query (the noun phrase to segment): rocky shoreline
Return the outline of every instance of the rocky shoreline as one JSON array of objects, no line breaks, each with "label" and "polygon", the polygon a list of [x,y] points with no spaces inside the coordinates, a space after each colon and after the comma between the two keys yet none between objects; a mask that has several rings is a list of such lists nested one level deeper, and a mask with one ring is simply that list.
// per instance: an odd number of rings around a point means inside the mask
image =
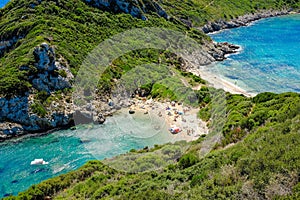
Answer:
[{"label": "rocky shoreline", "polygon": [[[39,72],[30,77],[33,88],[34,94],[32,91],[22,96],[5,97],[0,98],[0,141],[2,141],[28,134],[33,135],[41,135],[41,133],[62,128],[69,128],[76,125],[84,123],[103,123],[106,117],[111,116],[118,110],[132,106],[132,102],[129,98],[113,97],[108,95],[98,96],[88,104],[82,107],[74,105],[70,94],[60,94],[60,98],[53,97],[52,101],[48,103],[46,107],[40,102],[39,98],[43,98],[43,95],[49,96],[53,95],[56,91],[60,91],[71,87],[71,83],[74,77],[63,58],[56,59],[55,48],[45,43],[41,44],[34,49],[35,65]],[[203,49],[208,53],[199,56],[202,63],[208,64],[226,59],[226,54],[235,53],[239,47],[228,43],[216,43],[208,42],[203,45]],[[136,91],[141,96],[145,95],[143,91]],[[183,62],[185,72],[189,66]],[[64,76],[60,75],[59,71],[64,71]],[[24,70],[26,70],[26,66],[23,66]],[[43,113],[43,108],[45,113]]]},{"label": "rocky shoreline", "polygon": [[297,10],[289,9],[287,10],[279,10],[281,11],[275,10],[265,10],[255,13],[247,14],[239,17],[230,21],[226,21],[221,19],[213,22],[208,22],[207,24],[200,28],[205,34],[215,32],[226,29],[237,28],[243,26],[247,26],[251,23],[253,22],[261,19],[273,17],[286,15],[296,13],[300,13],[300,10]]},{"label": "rocky shoreline", "polygon": [[[11,98],[0,97],[0,141],[2,141],[28,134],[33,135],[41,135],[60,129],[69,128],[77,124],[76,115],[84,121],[97,123],[99,116],[107,117],[111,115],[122,108],[126,108],[131,106],[130,99],[125,99],[115,98],[112,105],[107,95],[96,99],[89,105],[84,108],[74,108],[72,101],[68,100],[71,97],[66,97],[59,102],[52,101],[48,109],[48,114],[42,117],[35,114],[32,110],[32,105],[35,103],[31,94],[27,94],[24,96],[18,96]],[[72,80],[74,77],[70,71],[68,66],[62,58],[56,58],[54,48],[45,43],[35,48],[34,54],[36,61],[35,65],[39,72],[36,76],[31,77],[33,85],[39,91],[46,91],[50,93],[66,88],[70,88]],[[265,11],[255,14],[249,14],[227,22],[220,20],[215,22],[211,22],[202,27],[203,32],[208,33],[230,28],[245,26],[254,21],[264,18],[290,14],[293,10],[286,10],[284,11]],[[239,50],[239,46],[227,43],[222,43],[206,42],[202,47],[207,53],[204,58],[200,58],[207,64],[217,61],[221,61],[226,59],[226,55],[235,53]],[[57,71],[64,71],[64,77],[57,73]]]}]

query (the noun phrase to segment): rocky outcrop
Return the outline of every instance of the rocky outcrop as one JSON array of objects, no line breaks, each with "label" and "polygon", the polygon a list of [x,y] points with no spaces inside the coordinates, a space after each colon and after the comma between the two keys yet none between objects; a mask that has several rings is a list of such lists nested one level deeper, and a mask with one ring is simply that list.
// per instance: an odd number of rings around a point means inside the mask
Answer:
[{"label": "rocky outcrop", "polygon": [[28,94],[24,96],[18,96],[11,98],[0,98],[0,136],[2,139],[7,137],[11,137],[17,135],[22,134],[25,132],[38,132],[47,130],[52,129],[58,127],[67,126],[70,122],[72,116],[69,114],[59,113],[54,112],[50,114],[46,117],[40,117],[36,114],[31,111],[30,105],[32,104],[30,101],[30,97]]},{"label": "rocky outcrop", "polygon": [[150,0],[85,0],[87,3],[93,6],[104,10],[111,11],[117,13],[126,13],[131,15],[134,17],[139,18],[143,20],[147,19],[145,15],[144,14],[146,13],[153,12],[157,13],[160,17],[165,17],[163,18],[168,19],[169,17],[168,15],[160,5],[154,1]]},{"label": "rocky outcrop", "polygon": [[226,29],[234,28],[242,26],[246,26],[250,23],[257,20],[264,18],[272,17],[289,14],[291,11],[292,10],[272,11],[268,10],[266,11],[262,11],[257,13],[251,14],[253,13],[244,15],[230,21],[225,21],[221,19],[217,21],[207,23],[207,24],[200,28],[205,33],[209,33]]},{"label": "rocky outcrop", "polygon": [[[32,106],[37,103],[34,100],[34,96],[28,93],[24,96],[4,97],[0,98],[0,135],[2,139],[8,137],[14,136],[26,132],[38,132],[69,125],[71,123],[72,115],[71,109],[64,109],[71,106],[65,102],[61,102],[63,109],[58,108],[53,104],[44,110],[48,111],[46,115],[42,117],[32,111]],[[47,43],[44,43],[34,49],[34,52],[36,72],[30,75],[29,79],[34,88],[40,91],[46,91],[49,95],[53,92],[71,87],[71,82],[74,77],[65,63],[62,58],[57,59],[55,53],[54,48],[49,46]],[[30,70],[30,68],[26,66],[22,66],[19,70]]]},{"label": "rocky outcrop", "polygon": [[15,36],[9,39],[0,40],[0,57],[1,57],[12,48],[13,48],[14,44],[16,44],[19,40],[23,38],[25,36]]},{"label": "rocky outcrop", "polygon": [[215,60],[216,61],[221,61],[225,59],[226,59],[226,55],[229,54],[235,53],[241,48],[237,45],[232,44],[225,42],[221,42],[223,43],[213,43],[208,45],[212,47],[208,50],[208,52]]},{"label": "rocky outcrop", "polygon": [[36,61],[35,66],[38,71],[38,73],[30,77],[33,87],[40,91],[45,91],[50,94],[52,92],[66,88],[70,88],[71,84],[70,81],[74,78],[68,67],[61,64],[60,62],[56,61],[56,57],[55,53],[54,48],[49,46],[46,42],[35,48],[34,55]]}]

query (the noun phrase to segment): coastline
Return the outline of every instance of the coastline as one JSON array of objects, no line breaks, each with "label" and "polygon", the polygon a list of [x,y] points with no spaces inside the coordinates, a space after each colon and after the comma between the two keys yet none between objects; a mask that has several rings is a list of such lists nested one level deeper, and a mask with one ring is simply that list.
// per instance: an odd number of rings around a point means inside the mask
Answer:
[{"label": "coastline", "polygon": [[254,22],[262,19],[280,16],[292,14],[299,14],[300,10],[297,10],[289,9],[287,10],[263,10],[256,13],[252,13],[243,15],[229,21],[226,21],[222,19],[216,20],[218,21],[209,22],[203,26],[198,28],[201,30],[205,33],[208,34],[213,34],[226,29],[239,28],[237,27],[247,26],[251,25]]},{"label": "coastline", "polygon": [[[131,110],[137,112],[132,115],[140,114],[149,115],[150,118],[157,117],[164,121],[165,127],[173,142],[174,141],[179,141],[183,140],[187,142],[197,140],[201,135],[205,135],[209,133],[208,126],[207,128],[207,123],[198,118],[197,116],[199,109],[184,105],[180,103],[167,101],[161,102],[151,99],[146,100],[145,98],[136,98],[132,101],[134,102],[130,107],[128,111]],[[171,127],[177,127],[181,129],[180,133],[174,134],[169,131]]]},{"label": "coastline", "polygon": [[[203,67],[209,67],[208,64],[207,66],[193,67],[187,70],[197,75],[200,75],[204,80],[208,81],[209,85],[213,87],[223,89],[228,92],[235,94],[242,94],[248,97],[252,97],[256,95],[248,92],[244,89],[225,79],[215,74],[210,73],[206,70],[203,69]],[[256,21],[265,18],[291,14],[299,14],[299,11],[291,11],[289,10],[285,11],[263,11],[266,13],[260,13],[242,16],[236,19],[240,20],[244,23],[238,23],[237,26],[232,27],[227,25],[231,22],[218,21],[221,25],[225,23],[227,26],[219,26],[220,29],[216,31],[219,31],[225,29],[232,28],[236,28],[242,26],[247,26]],[[1,134],[0,137],[0,142],[26,136],[32,137],[36,137],[54,132],[55,131],[70,128],[74,125],[68,124],[68,125],[56,127],[52,129],[33,132],[24,131],[22,134],[11,135]],[[224,51],[223,59],[219,60],[215,58],[217,62],[226,59],[230,55],[237,53],[239,53],[240,49],[237,49],[237,51],[230,52]],[[112,109],[107,116],[110,116],[119,109]],[[210,23],[204,26],[212,25],[217,22]],[[218,44],[211,43],[211,45],[216,45]],[[211,49],[207,49],[208,52]],[[123,106],[117,106],[127,108]],[[208,33],[213,33],[212,31]],[[104,111],[106,114],[105,110]]]},{"label": "coastline", "polygon": [[[293,10],[289,10],[273,11],[268,10],[252,14],[247,14],[243,16],[239,16],[239,17],[230,21],[219,20],[214,22],[208,22],[207,24],[200,28],[203,32],[207,34],[207,35],[216,34],[223,30],[253,25],[257,21],[268,18],[281,16],[293,14],[300,14],[300,10],[295,11]],[[210,86],[218,89],[222,89],[229,93],[236,94],[241,94],[247,97],[253,97],[257,95],[256,93],[251,93],[231,82],[223,78],[219,75],[210,73],[207,69],[203,69],[209,67],[208,65],[204,66],[194,67],[188,71],[202,78],[208,82]],[[232,44],[239,47],[236,52],[230,53],[225,52],[224,59],[226,59],[231,55],[240,53],[242,51],[242,47],[237,44]]]},{"label": "coastline", "polygon": [[199,76],[208,82],[209,85],[217,89],[222,89],[227,92],[234,94],[241,94],[247,97],[253,97],[257,95],[256,93],[250,93],[248,92],[244,89],[234,84],[215,74],[213,74],[202,68],[208,66],[202,66],[202,67],[191,69],[190,72],[198,76]]}]

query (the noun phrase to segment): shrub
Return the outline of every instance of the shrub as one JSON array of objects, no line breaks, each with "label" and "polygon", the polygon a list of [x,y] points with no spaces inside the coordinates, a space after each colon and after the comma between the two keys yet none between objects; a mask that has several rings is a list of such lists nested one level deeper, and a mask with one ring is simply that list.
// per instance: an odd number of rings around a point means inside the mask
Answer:
[{"label": "shrub", "polygon": [[184,155],[180,158],[179,162],[179,166],[182,170],[183,169],[187,168],[197,163],[198,161],[199,163],[199,158],[193,153],[188,153]]},{"label": "shrub", "polygon": [[45,117],[47,113],[46,109],[44,107],[41,103],[37,102],[35,103],[34,103],[30,106],[33,112],[34,113],[41,117]]},{"label": "shrub", "polygon": [[58,72],[61,77],[66,78],[67,76],[67,72],[66,71],[62,69],[63,70],[59,70],[59,72]]}]

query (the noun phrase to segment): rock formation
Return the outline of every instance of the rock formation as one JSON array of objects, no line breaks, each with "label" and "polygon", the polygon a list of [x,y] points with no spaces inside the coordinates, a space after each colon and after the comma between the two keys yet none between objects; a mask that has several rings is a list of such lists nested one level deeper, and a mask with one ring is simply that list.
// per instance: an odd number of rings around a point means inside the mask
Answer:
[{"label": "rock formation", "polygon": [[36,47],[33,53],[36,61],[35,66],[38,70],[38,74],[31,76],[33,87],[40,91],[45,91],[49,93],[66,88],[71,88],[70,81],[74,78],[68,67],[64,66],[59,62],[56,61],[55,53],[53,47],[49,47],[48,43],[44,43],[37,47]]},{"label": "rock formation", "polygon": [[101,9],[111,11],[117,13],[121,13],[121,12],[129,14],[140,19],[145,20],[147,19],[145,15],[144,14],[146,13],[153,12],[157,13],[160,17],[165,17],[163,18],[168,19],[169,17],[168,15],[160,5],[154,1],[148,0],[84,0],[88,3],[95,7],[97,7]]},{"label": "rock formation", "polygon": [[221,19],[217,21],[211,22],[208,23],[201,28],[204,33],[209,33],[226,29],[234,28],[242,26],[246,26],[250,23],[252,22],[263,18],[272,17],[289,14],[290,10],[275,11],[271,11],[267,10],[268,11],[262,11],[257,13],[251,14],[247,14],[239,17],[230,21],[226,21]]},{"label": "rock formation", "polygon": [[[24,133],[25,132],[39,132],[59,127],[66,126],[71,123],[72,113],[67,112],[63,109],[58,111],[51,110],[47,115],[42,117],[33,112],[31,107],[34,103],[33,96],[28,93],[24,96],[4,97],[0,98],[0,134],[2,138],[8,137]],[[32,74],[29,78],[34,88],[39,91],[45,91],[49,94],[56,91],[71,87],[71,80],[74,78],[68,67],[61,64],[56,58],[54,48],[45,43],[44,43],[34,49],[35,65],[37,72],[36,74]],[[64,70],[64,77],[60,76],[59,70]],[[30,68],[23,65],[22,70],[27,70]]]}]

